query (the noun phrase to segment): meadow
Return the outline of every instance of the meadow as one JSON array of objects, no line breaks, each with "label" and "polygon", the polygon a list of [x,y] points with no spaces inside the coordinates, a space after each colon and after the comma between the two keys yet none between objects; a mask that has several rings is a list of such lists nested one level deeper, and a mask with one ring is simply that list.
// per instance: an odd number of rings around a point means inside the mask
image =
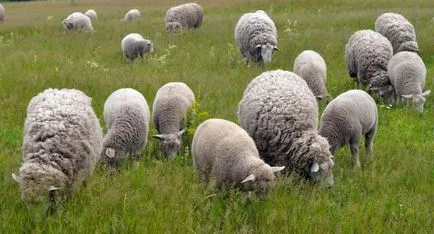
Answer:
[{"label": "meadow", "polygon": [[[357,88],[349,77],[344,64],[344,46],[353,32],[362,29],[374,29],[375,18],[385,12],[401,13],[415,26],[422,58],[428,68],[425,89],[434,89],[434,1],[412,0],[393,1],[387,0],[197,0],[204,7],[204,21],[201,28],[174,35],[165,33],[163,20],[167,8],[186,1],[134,0],[76,0],[73,5],[68,1],[53,1],[10,3],[2,2],[6,10],[6,18],[0,29],[0,233],[287,233],[432,233],[434,229],[433,219],[434,197],[434,94],[428,95],[423,115],[404,108],[379,104],[379,126],[374,145],[375,158],[368,160],[361,149],[361,170],[353,170],[348,148],[342,148],[335,156],[335,186],[328,190],[307,182],[300,182],[297,178],[280,176],[276,187],[267,200],[246,200],[246,194],[241,192],[217,193],[199,180],[194,171],[188,146],[195,127],[207,118],[222,118],[237,122],[236,111],[243,92],[249,81],[264,71],[276,69],[292,70],[294,58],[304,50],[311,49],[321,53],[327,64],[328,90],[334,97],[347,90]],[[150,137],[138,169],[125,162],[119,174],[110,176],[99,166],[83,187],[54,214],[43,218],[20,199],[19,185],[11,178],[11,173],[17,173],[21,162],[22,131],[28,103],[32,97],[48,88],[75,88],[83,91],[93,99],[93,107],[104,127],[102,113],[105,100],[115,89],[126,87],[137,89],[145,96],[150,106],[159,87],[170,81],[183,81],[191,87],[199,104],[197,116],[190,129],[182,151],[174,161],[163,160],[158,154],[158,141]],[[264,9],[277,24],[279,49],[269,66],[246,66],[235,44],[233,33],[236,22],[243,13]],[[120,48],[120,40],[129,32],[138,32],[154,42],[155,52],[144,59],[130,64],[124,62]],[[96,9],[99,19],[93,23],[95,33],[64,32],[61,22],[68,14],[77,11],[85,11],[90,8]],[[142,20],[126,24],[120,21],[126,11],[135,7],[142,11]],[[151,134],[157,132],[151,125]]]}]

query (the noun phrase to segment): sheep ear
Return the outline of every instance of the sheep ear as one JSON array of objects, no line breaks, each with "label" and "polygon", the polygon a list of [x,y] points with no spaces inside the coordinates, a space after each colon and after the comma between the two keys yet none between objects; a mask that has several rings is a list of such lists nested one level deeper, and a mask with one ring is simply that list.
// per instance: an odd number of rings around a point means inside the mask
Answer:
[{"label": "sheep ear", "polygon": [[186,129],[184,127],[184,129],[177,132],[177,136],[179,137],[184,134],[184,133]]},{"label": "sheep ear", "polygon": [[402,97],[408,99],[412,99],[413,97],[413,95],[411,94],[409,95],[401,95]]},{"label": "sheep ear", "polygon": [[155,134],[157,135],[153,135],[152,137],[157,139],[162,140],[164,139],[164,135],[160,134]]},{"label": "sheep ear", "polygon": [[273,50],[275,51],[279,51],[279,48],[276,46],[274,46]]},{"label": "sheep ear", "polygon": [[316,162],[315,161],[311,168],[311,172],[318,172],[319,170],[319,164]]},{"label": "sheep ear", "polygon": [[48,190],[51,191],[55,191],[61,189],[59,187],[51,186],[50,186]]},{"label": "sheep ear", "polygon": [[241,183],[244,183],[250,181],[255,181],[256,179],[256,178],[254,174],[250,174],[249,176],[244,179]]},{"label": "sheep ear", "polygon": [[315,97],[319,100],[321,100],[325,97],[323,95],[319,95]]},{"label": "sheep ear", "polygon": [[105,155],[110,158],[114,158],[115,154],[115,150],[111,148],[107,148],[105,152]]},{"label": "sheep ear", "polygon": [[281,171],[286,167],[284,166],[280,167],[271,167],[273,173],[276,173]]},{"label": "sheep ear", "polygon": [[426,97],[427,96],[430,94],[431,90],[429,90],[425,91],[423,94],[422,92],[422,96]]},{"label": "sheep ear", "polygon": [[255,47],[255,49],[260,48],[263,46],[259,44]]},{"label": "sheep ear", "polygon": [[21,177],[16,175],[17,174],[12,173],[12,177],[17,183],[21,183],[22,179],[21,181]]}]

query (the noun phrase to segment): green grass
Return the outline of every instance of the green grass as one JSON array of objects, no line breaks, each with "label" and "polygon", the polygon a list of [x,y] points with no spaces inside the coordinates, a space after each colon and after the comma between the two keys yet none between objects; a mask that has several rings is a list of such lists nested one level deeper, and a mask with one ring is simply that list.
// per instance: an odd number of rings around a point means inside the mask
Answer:
[{"label": "green grass", "polygon": [[[47,88],[77,88],[93,98],[93,105],[103,127],[102,111],[105,99],[117,88],[132,87],[141,92],[151,105],[158,88],[169,81],[182,81],[188,84],[195,93],[200,104],[201,120],[213,117],[224,118],[237,122],[237,105],[248,82],[264,71],[278,68],[292,70],[293,59],[305,49],[317,50],[324,58],[328,67],[328,90],[334,97],[356,86],[349,78],[344,65],[344,46],[351,34],[360,29],[373,29],[376,17],[382,13],[391,11],[403,14],[415,25],[422,57],[428,69],[426,89],[433,89],[434,63],[434,1],[424,1],[348,0],[267,1],[253,0],[200,0],[205,10],[204,27],[177,35],[169,35],[164,32],[163,18],[168,7],[179,1],[97,0],[93,1],[76,1],[72,7],[68,1],[54,1],[23,3],[3,3],[6,10],[6,20],[0,29],[0,233],[135,233],[209,233],[213,232],[238,233],[432,233],[434,229],[433,219],[434,197],[434,99],[432,93],[426,100],[424,116],[401,108],[388,109],[379,104],[379,129],[375,141],[375,157],[369,162],[361,151],[362,171],[353,171],[348,148],[343,148],[338,152],[334,169],[335,187],[328,190],[290,178],[280,177],[276,188],[268,200],[247,202],[244,193],[238,192],[217,195],[197,178],[191,164],[191,157],[187,151],[173,161],[159,160],[157,141],[151,137],[138,169],[124,163],[120,174],[110,177],[99,167],[85,185],[56,214],[43,219],[27,208],[27,204],[20,199],[19,188],[9,175],[18,171],[22,158],[21,151],[22,131],[27,105],[31,98]],[[267,11],[276,22],[280,52],[276,53],[270,67],[245,66],[233,39],[234,27],[241,14],[259,9]],[[127,64],[123,62],[120,47],[121,38],[128,32],[139,32],[154,42],[155,52],[142,62]],[[64,32],[60,22],[69,12],[86,10],[93,7],[100,17],[94,24],[95,34]],[[143,17],[139,22],[124,24],[119,20],[130,7],[142,9]]]}]

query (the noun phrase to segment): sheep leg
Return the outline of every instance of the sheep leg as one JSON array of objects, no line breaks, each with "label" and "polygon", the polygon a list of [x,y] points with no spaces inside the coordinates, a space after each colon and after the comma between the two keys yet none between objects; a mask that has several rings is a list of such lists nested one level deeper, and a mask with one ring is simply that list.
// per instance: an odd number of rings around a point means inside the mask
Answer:
[{"label": "sheep leg", "polygon": [[373,143],[376,131],[376,126],[375,126],[365,134],[365,146],[366,152],[369,157],[372,157],[373,155]]},{"label": "sheep leg", "polygon": [[359,151],[359,147],[360,137],[353,137],[352,139],[351,137],[349,144],[351,155],[351,157],[354,168],[360,168],[360,163],[358,151]]}]

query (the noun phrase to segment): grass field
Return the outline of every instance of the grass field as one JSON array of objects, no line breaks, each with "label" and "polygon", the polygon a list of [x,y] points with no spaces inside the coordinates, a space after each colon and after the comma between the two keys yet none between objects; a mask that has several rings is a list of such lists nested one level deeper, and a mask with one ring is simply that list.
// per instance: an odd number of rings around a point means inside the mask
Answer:
[{"label": "grass field", "polygon": [[[68,1],[55,1],[16,3],[2,3],[6,9],[6,19],[0,28],[0,233],[213,233],[433,233],[434,187],[434,101],[432,93],[427,99],[423,116],[399,107],[387,108],[379,103],[379,129],[374,145],[375,157],[369,162],[361,151],[362,170],[353,170],[348,148],[341,149],[335,157],[336,164],[333,170],[336,184],[332,189],[326,190],[308,183],[300,183],[292,177],[279,177],[277,186],[267,201],[254,200],[247,202],[244,193],[215,194],[196,177],[187,149],[173,161],[160,160],[158,156],[158,141],[149,137],[148,146],[138,169],[124,163],[120,174],[110,177],[99,167],[85,186],[61,207],[56,214],[43,218],[32,210],[20,199],[19,188],[10,175],[18,172],[22,158],[21,151],[22,131],[27,105],[32,97],[47,88],[73,88],[82,90],[93,99],[93,105],[103,127],[102,111],[105,99],[117,88],[132,87],[141,92],[151,105],[158,88],[169,81],[183,81],[193,89],[200,104],[200,114],[194,125],[207,118],[215,117],[228,119],[237,122],[236,111],[244,89],[249,81],[265,70],[279,69],[292,70],[293,59],[305,49],[314,49],[323,56],[328,66],[328,90],[334,97],[356,86],[348,77],[344,62],[344,46],[351,34],[360,29],[373,29],[376,17],[384,12],[398,12],[408,18],[415,26],[422,57],[428,70],[425,89],[433,89],[434,67],[434,1],[411,0],[395,1],[383,0],[307,0],[277,1],[249,0],[207,0],[197,1],[205,8],[203,28],[169,36],[164,30],[163,20],[166,10],[182,1],[136,0],[120,1],[110,0],[76,1],[72,7]],[[234,42],[233,33],[236,22],[243,13],[262,9],[270,14],[277,26],[279,52],[275,54],[271,65],[265,68],[257,66],[246,67]],[[155,53],[133,64],[124,64],[119,42],[128,32],[138,32],[154,42]],[[93,7],[98,13],[94,34],[64,32],[60,22],[68,14],[75,11],[84,11]],[[126,24],[119,20],[127,10],[136,7],[144,13],[140,21]]]}]

